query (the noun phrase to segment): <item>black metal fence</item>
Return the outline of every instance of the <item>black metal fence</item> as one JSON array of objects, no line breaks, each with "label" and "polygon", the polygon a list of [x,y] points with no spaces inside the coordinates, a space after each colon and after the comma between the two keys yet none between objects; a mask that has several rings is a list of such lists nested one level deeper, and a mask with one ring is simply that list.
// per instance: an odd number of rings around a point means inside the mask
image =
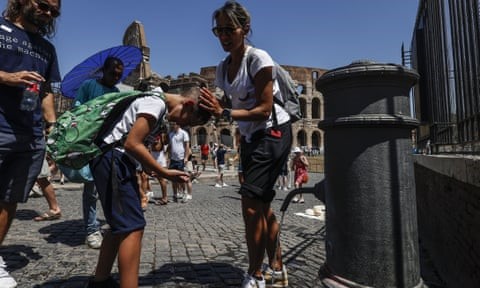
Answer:
[{"label": "black metal fence", "polygon": [[411,45],[411,51],[404,53],[404,63],[409,64],[419,72],[420,76],[419,83],[413,92],[416,117],[422,122],[417,134],[417,139],[420,147],[424,146],[429,139],[433,153],[447,153],[480,154],[480,41],[479,0],[420,0]]}]

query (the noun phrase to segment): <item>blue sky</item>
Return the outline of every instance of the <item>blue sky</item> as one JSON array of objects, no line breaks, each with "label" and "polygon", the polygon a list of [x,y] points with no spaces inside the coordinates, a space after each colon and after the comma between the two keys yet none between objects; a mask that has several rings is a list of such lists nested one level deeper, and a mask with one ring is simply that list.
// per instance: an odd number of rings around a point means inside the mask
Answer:
[{"label": "blue sky", "polygon": [[[303,66],[330,69],[346,65],[356,60],[367,59],[383,63],[401,63],[400,48],[403,41],[409,48],[419,0],[239,0],[251,12],[253,33],[251,40],[256,47],[267,50],[277,62],[284,65]],[[152,70],[163,76],[170,75],[175,77],[182,73],[199,72],[201,67],[215,65],[226,55],[211,32],[211,13],[223,4],[223,0],[63,0],[57,35],[52,41],[56,46],[62,76],[86,58],[98,51],[121,44],[125,29],[136,19],[144,25],[148,45],[152,51],[150,59]],[[1,0],[2,12],[7,1]]]}]

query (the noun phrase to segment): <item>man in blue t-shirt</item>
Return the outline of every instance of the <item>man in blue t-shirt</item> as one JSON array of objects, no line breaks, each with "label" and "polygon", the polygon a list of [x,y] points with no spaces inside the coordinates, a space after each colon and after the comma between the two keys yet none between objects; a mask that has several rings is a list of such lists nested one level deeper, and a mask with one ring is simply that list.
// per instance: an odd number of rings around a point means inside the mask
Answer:
[{"label": "man in blue t-shirt", "polygon": [[[55,19],[60,13],[61,0],[51,0],[41,3],[34,1],[11,0],[7,2],[7,6],[0,21],[0,151],[0,245],[5,238],[16,213],[17,203],[26,203],[29,193],[41,170],[45,152],[45,142],[44,133],[48,133],[50,129],[56,120],[54,105],[54,96],[51,90],[50,82],[60,82],[60,77],[55,47],[43,37],[53,37],[55,30]],[[25,111],[20,109],[20,104],[25,88],[33,85],[38,82],[41,88],[36,103],[36,108],[32,111]],[[16,287],[16,281],[8,274],[4,260],[0,255],[0,287]]]},{"label": "man in blue t-shirt", "polygon": [[[115,86],[120,80],[124,70],[124,65],[122,61],[115,57],[107,57],[104,62],[102,68],[102,78],[98,79],[91,79],[85,80],[77,90],[73,105],[75,107],[104,94],[114,92],[119,92],[119,89]],[[83,217],[86,233],[86,244],[93,249],[100,249],[103,237],[100,231],[100,225],[97,219],[97,193],[93,181],[84,183],[82,198]]]}]

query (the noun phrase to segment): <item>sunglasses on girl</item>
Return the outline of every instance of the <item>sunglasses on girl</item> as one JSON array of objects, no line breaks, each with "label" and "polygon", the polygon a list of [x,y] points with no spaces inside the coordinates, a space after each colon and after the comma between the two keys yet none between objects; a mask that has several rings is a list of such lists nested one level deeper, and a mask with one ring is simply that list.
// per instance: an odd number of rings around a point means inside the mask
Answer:
[{"label": "sunglasses on girl", "polygon": [[46,12],[50,12],[50,15],[54,18],[60,16],[60,11],[56,8],[52,6],[51,7],[48,3],[41,1],[35,1],[35,3],[37,6],[37,8],[46,13]]},{"label": "sunglasses on girl", "polygon": [[237,27],[213,27],[212,30],[213,34],[217,37],[221,35],[222,34],[229,36],[230,36],[239,28]]}]

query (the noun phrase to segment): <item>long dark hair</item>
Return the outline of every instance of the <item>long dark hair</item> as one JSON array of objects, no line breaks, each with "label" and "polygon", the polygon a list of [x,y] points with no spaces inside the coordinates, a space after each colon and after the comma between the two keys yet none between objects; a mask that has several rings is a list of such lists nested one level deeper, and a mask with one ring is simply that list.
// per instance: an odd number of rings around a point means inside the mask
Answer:
[{"label": "long dark hair", "polygon": [[250,14],[246,9],[246,8],[239,3],[235,1],[227,1],[224,5],[213,12],[212,19],[212,26],[214,26],[217,18],[220,14],[226,15],[237,27],[241,27],[246,32],[244,33],[248,35],[251,31],[250,23],[251,19]]},{"label": "long dark hair", "polygon": [[[2,15],[11,21],[14,21],[23,15],[23,11],[24,7],[33,8],[31,0],[8,0],[7,6],[5,10],[3,11]],[[49,23],[43,26],[38,27],[38,32],[39,34],[48,38],[52,38],[56,32],[56,19],[58,18],[53,18]],[[59,10],[61,7],[61,0],[58,0]]]}]

